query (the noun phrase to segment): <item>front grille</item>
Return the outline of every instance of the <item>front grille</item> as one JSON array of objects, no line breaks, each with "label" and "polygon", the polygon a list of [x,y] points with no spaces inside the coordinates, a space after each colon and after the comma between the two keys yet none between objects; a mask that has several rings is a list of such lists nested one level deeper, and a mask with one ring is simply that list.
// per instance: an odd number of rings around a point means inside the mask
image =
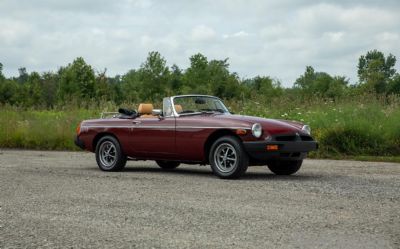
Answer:
[{"label": "front grille", "polygon": [[296,136],[294,135],[285,135],[281,136],[276,136],[275,139],[277,141],[294,141],[296,140]]},{"label": "front grille", "polygon": [[313,141],[313,138],[310,136],[306,135],[302,135],[300,136],[302,141]]},{"label": "front grille", "polygon": [[299,135],[299,136],[292,134],[288,135],[280,135],[275,137],[275,141],[299,141],[297,140],[306,141],[313,141],[313,138],[311,136],[307,135]]}]

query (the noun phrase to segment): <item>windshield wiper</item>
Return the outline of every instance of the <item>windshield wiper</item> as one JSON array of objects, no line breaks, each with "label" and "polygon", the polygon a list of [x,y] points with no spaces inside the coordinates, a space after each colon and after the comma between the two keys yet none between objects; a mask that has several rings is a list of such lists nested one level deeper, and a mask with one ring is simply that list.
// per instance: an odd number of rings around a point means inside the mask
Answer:
[{"label": "windshield wiper", "polygon": [[179,113],[180,116],[183,116],[196,115],[202,114],[202,112],[196,112],[192,111],[194,112]]},{"label": "windshield wiper", "polygon": [[217,110],[215,110],[213,111],[201,111],[202,114],[222,114],[225,113]]},{"label": "windshield wiper", "polygon": [[210,114],[221,114],[226,113],[222,110],[218,109],[214,110],[208,110],[192,111],[186,111],[182,113],[180,113],[178,114],[184,116],[189,115],[193,115]]}]

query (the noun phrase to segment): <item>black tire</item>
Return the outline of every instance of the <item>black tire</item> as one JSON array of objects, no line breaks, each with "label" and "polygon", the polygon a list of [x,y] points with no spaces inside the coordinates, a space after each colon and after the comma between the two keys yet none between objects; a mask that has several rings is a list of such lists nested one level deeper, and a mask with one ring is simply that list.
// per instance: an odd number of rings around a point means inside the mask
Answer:
[{"label": "black tire", "polygon": [[157,160],[156,162],[160,168],[167,170],[169,170],[177,168],[180,164],[180,162],[172,161]]},{"label": "black tire", "polygon": [[[233,136],[225,136],[216,140],[211,147],[209,155],[209,160],[213,173],[219,177],[225,179],[234,179],[238,178],[244,174],[248,168],[249,160],[247,153],[244,151],[242,143],[239,139]],[[233,158],[237,158],[234,162]]]},{"label": "black tire", "polygon": [[[123,169],[126,165],[127,157],[123,153],[120,145],[118,141],[115,137],[111,136],[103,136],[98,142],[96,146],[96,152],[95,150],[96,160],[98,165],[101,170],[106,171],[119,171]],[[107,157],[107,150],[109,150]]]},{"label": "black tire", "polygon": [[274,174],[279,175],[291,175],[297,172],[301,167],[303,160],[287,161],[279,160],[275,160],[277,161],[272,161],[267,164],[268,167]]}]

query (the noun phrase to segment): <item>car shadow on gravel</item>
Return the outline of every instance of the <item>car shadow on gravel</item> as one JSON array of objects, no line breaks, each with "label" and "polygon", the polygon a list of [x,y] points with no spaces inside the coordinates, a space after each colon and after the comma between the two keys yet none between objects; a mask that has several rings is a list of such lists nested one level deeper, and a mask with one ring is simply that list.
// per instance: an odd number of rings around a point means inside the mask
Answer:
[{"label": "car shadow on gravel", "polygon": [[319,175],[315,174],[312,175],[308,174],[304,174],[300,173],[292,175],[285,176],[281,175],[277,175],[267,172],[265,173],[246,173],[243,177],[242,175],[241,179],[246,180],[258,180],[279,181],[309,181],[319,179],[324,177],[323,175]]},{"label": "car shadow on gravel", "polygon": [[144,167],[128,167],[123,170],[123,172],[129,172],[133,173],[138,172],[149,172],[171,174],[191,175],[206,176],[213,176],[211,170],[207,170],[204,168],[195,169],[179,168],[170,170],[160,169],[162,168]]},{"label": "car shadow on gravel", "polygon": [[[179,168],[171,170],[166,170],[149,166],[139,166],[134,167],[127,167],[121,172],[126,173],[157,173],[169,175],[189,175],[191,176],[216,178],[210,169],[202,167],[199,167],[199,169],[189,168]],[[286,176],[275,175],[271,173],[266,171],[265,173],[259,172],[248,172],[239,179],[242,180],[257,180],[280,181],[308,181],[322,178],[325,176],[318,174],[305,174],[299,173],[294,175]],[[100,170],[97,168],[86,168],[93,170]]]}]

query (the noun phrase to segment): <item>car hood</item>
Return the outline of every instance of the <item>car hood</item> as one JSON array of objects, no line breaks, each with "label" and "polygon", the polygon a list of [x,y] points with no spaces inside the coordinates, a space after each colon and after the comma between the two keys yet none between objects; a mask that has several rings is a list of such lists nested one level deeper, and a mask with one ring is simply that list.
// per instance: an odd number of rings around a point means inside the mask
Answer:
[{"label": "car hood", "polygon": [[302,123],[294,121],[282,120],[262,118],[258,117],[242,115],[213,115],[208,117],[208,118],[218,122],[225,126],[242,127],[251,127],[254,123],[258,123],[262,126],[263,130],[271,134],[278,134],[299,132],[303,133],[302,129],[303,125]]},{"label": "car hood", "polygon": [[223,119],[224,118],[234,121],[238,120],[239,121],[244,121],[248,122],[249,125],[253,125],[254,123],[258,123],[262,126],[263,130],[269,133],[270,134],[278,134],[298,132],[302,132],[302,130],[303,124],[299,122],[293,121],[284,120],[270,119],[251,116],[241,115],[224,115]]}]

